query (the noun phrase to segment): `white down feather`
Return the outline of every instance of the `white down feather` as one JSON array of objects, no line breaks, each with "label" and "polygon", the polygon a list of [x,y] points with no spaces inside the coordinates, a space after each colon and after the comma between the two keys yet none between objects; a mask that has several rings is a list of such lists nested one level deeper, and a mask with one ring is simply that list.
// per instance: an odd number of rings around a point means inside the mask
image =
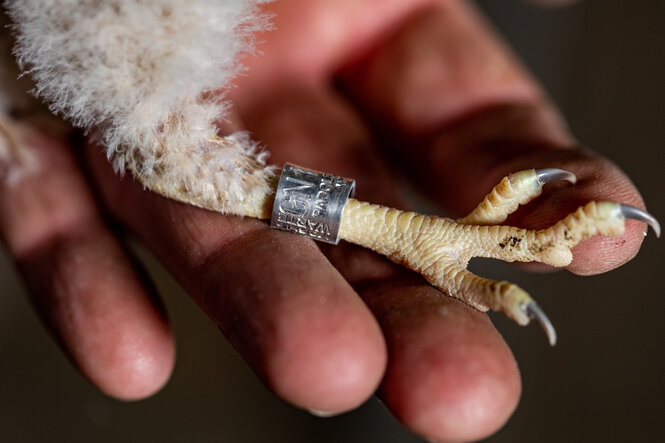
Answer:
[{"label": "white down feather", "polygon": [[4,3],[13,21],[17,41],[15,51],[19,64],[35,81],[35,93],[47,101],[52,111],[70,120],[77,126],[97,131],[109,157],[119,173],[128,170],[147,187],[169,196],[223,212],[242,213],[246,200],[268,192],[273,170],[265,167],[265,157],[247,137],[241,134],[219,141],[215,122],[224,115],[227,104],[220,99],[220,93],[242,69],[238,61],[240,54],[252,50],[252,33],[265,27],[267,20],[258,11],[259,0],[12,0]]}]

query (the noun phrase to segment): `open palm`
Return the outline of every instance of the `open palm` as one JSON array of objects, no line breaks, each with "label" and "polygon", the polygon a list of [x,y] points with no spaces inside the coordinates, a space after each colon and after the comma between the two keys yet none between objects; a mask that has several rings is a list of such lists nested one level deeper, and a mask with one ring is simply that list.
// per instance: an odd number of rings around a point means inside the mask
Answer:
[{"label": "open palm", "polygon": [[[22,179],[21,186],[0,186],[0,228],[28,283],[42,317],[83,373],[109,395],[129,399],[143,398],[159,389],[169,377],[174,359],[173,341],[164,312],[106,220],[107,214],[147,243],[271,389],[291,403],[319,414],[335,414],[358,406],[378,389],[386,405],[406,426],[426,437],[438,440],[475,440],[498,430],[516,407],[520,392],[519,372],[510,350],[484,314],[443,295],[416,276],[367,251],[348,245],[319,249],[311,240],[270,230],[265,222],[222,215],[177,203],[145,191],[128,178],[117,178],[95,146],[86,149],[83,172],[66,143],[38,137],[31,141],[32,152],[48,166]],[[573,188],[553,185],[541,198],[511,218],[511,224],[534,228],[547,226],[588,200],[614,200],[642,207],[641,199],[628,178],[609,162],[578,147],[545,96],[466,2],[451,0],[282,0],[268,7],[276,13],[274,30],[257,37],[263,55],[245,59],[250,71],[227,94],[234,104],[228,121],[219,123],[223,131],[247,129],[270,150],[272,163],[290,162],[357,179],[359,198],[404,208],[395,177],[410,177],[451,213],[465,214],[506,173],[533,167],[561,167],[575,172],[580,182]],[[629,260],[640,246],[643,226],[630,224],[622,241],[595,238],[576,247],[570,270],[583,275],[606,271]],[[90,176],[101,197],[97,202],[86,178]]]}]

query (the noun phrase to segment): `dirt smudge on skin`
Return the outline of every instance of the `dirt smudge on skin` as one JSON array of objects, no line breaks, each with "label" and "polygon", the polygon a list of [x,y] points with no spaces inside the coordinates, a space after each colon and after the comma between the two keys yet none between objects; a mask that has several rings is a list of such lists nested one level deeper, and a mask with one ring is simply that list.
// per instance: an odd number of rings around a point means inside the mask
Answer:
[{"label": "dirt smudge on skin", "polygon": [[504,249],[508,246],[511,250],[517,247],[522,242],[523,238],[515,236],[509,236],[505,238],[497,245],[502,249]]}]

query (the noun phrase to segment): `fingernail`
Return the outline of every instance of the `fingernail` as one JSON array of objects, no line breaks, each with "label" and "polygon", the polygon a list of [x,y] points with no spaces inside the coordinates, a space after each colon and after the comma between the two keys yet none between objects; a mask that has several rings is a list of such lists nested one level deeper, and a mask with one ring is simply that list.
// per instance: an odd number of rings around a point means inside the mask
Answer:
[{"label": "fingernail", "polygon": [[313,415],[322,418],[326,418],[334,416],[338,414],[339,413],[333,412],[316,410],[312,409],[311,408],[308,412]]}]

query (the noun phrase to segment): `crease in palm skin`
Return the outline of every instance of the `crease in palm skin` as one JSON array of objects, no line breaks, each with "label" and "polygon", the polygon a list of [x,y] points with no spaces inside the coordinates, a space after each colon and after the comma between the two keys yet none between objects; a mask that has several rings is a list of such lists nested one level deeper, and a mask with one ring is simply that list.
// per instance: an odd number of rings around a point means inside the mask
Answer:
[{"label": "crease in palm skin", "polygon": [[[545,183],[558,180],[576,181],[575,175],[559,168],[514,172],[502,180],[469,215],[457,220],[422,215],[350,199],[344,210],[339,234],[341,239],[368,248],[418,273],[444,293],[462,300],[480,310],[492,309],[503,312],[522,326],[535,318],[543,326],[552,345],[556,340],[554,329],[532,298],[524,290],[508,282],[485,279],[469,272],[466,268],[471,257],[489,257],[507,261],[538,262],[559,267],[568,265],[572,260],[571,248],[594,235],[619,236],[623,234],[625,219],[635,219],[649,224],[659,237],[660,228],[655,218],[639,208],[612,202],[590,202],[549,228],[535,231],[502,225],[506,218],[520,206],[539,196]],[[117,170],[127,169],[147,189],[173,199],[211,210],[235,215],[269,219],[276,184],[275,168],[266,164],[265,156],[244,133],[220,138],[213,130],[209,136],[195,141],[196,147],[187,149],[188,116],[183,112],[166,114],[157,131],[151,129],[139,137],[146,147],[122,147],[123,137],[130,139],[135,134],[124,135],[116,123],[96,115],[90,116],[78,116],[84,125],[99,119],[111,135],[106,141],[117,144],[108,150]],[[62,87],[48,82],[55,82],[68,72],[50,69],[27,49],[38,47],[40,37],[24,31],[19,37],[24,63],[44,79],[38,90],[47,97],[68,92]],[[64,15],[53,17],[25,14],[15,7],[14,18],[29,23],[48,24],[48,20],[67,20]],[[203,112],[211,104],[195,98],[181,106],[190,113]],[[85,113],[75,109],[75,104],[55,104],[75,115]],[[76,58],[81,48],[75,47],[66,56]],[[98,19],[100,11],[87,11],[90,19]],[[238,12],[237,20],[248,20],[244,14],[252,10]],[[114,74],[120,68],[119,64],[108,69]],[[240,42],[247,40],[247,35],[239,37]]]},{"label": "crease in palm skin", "polygon": [[[96,156],[86,164],[110,213],[150,247],[206,311],[272,389],[287,400],[309,410],[334,413],[357,406],[385,380],[382,388],[389,408],[411,429],[432,439],[474,440],[498,429],[513,410],[519,396],[519,375],[509,349],[475,310],[449,309],[460,321],[423,321],[429,329],[418,329],[429,306],[420,290],[410,287],[399,293],[400,297],[420,294],[420,300],[413,301],[415,315],[389,319],[395,303],[407,311],[412,306],[393,299],[378,307],[371,289],[364,305],[360,290],[338,302],[317,293],[333,310],[344,302],[356,311],[349,323],[367,336],[351,340],[344,336],[343,345],[350,349],[360,342],[382,356],[375,358],[371,380],[356,391],[352,400],[333,404],[327,401],[336,393],[310,394],[326,384],[318,372],[308,381],[284,379],[301,374],[279,353],[293,341],[310,351],[309,331],[301,329],[296,341],[271,309],[282,316],[309,302],[295,293],[299,306],[290,305],[290,281],[279,280],[293,262],[271,265],[269,256],[257,259],[268,276],[252,279],[248,263],[252,260],[232,248],[240,243],[265,253],[268,234],[251,231],[268,225],[247,219],[270,220],[280,168],[268,163],[268,154],[244,129],[257,133],[257,141],[267,134],[266,148],[277,163],[291,162],[330,173],[349,168],[358,173],[359,194],[377,183],[382,189],[366,201],[350,198],[343,209],[339,239],[373,251],[421,275],[431,286],[422,285],[438,301],[457,298],[480,311],[499,310],[523,326],[535,319],[545,329],[549,342],[555,344],[555,328],[525,289],[506,281],[495,281],[475,275],[466,268],[471,259],[482,256],[510,262],[538,262],[557,267],[570,266],[575,246],[595,236],[630,236],[630,243],[622,252],[619,247],[605,249],[621,257],[605,266],[591,266],[587,274],[604,270],[628,259],[639,243],[634,226],[626,229],[626,220],[637,220],[660,234],[659,222],[639,205],[642,204],[631,183],[618,169],[586,154],[570,154],[575,143],[566,134],[560,135],[558,117],[548,108],[532,119],[499,115],[498,124],[490,112],[465,126],[470,110],[513,101],[533,105],[547,100],[530,95],[537,87],[519,85],[528,82],[521,70],[502,58],[505,48],[485,43],[496,39],[463,1],[415,0],[412,2],[385,0],[385,9],[371,10],[376,2],[367,0],[361,3],[385,24],[347,23],[360,31],[339,37],[341,43],[328,35],[341,22],[311,19],[306,14],[330,16],[341,7],[351,17],[361,4],[355,0],[327,2],[320,0],[299,3],[305,18],[290,15],[291,26],[279,21],[297,2],[277,2],[266,7],[261,0],[197,0],[188,2],[117,0],[110,2],[68,1],[46,7],[41,0],[4,2],[13,22],[14,52],[23,71],[34,80],[33,90],[50,105],[52,111],[91,133],[117,174],[129,176],[146,190],[186,204],[178,205],[132,188],[132,181],[102,176],[109,172],[95,163]],[[425,215],[372,203],[376,199],[397,207],[396,199],[383,198],[394,189],[387,167],[376,168],[366,150],[368,135],[357,136],[359,126],[366,130],[374,118],[406,138],[416,140],[432,126],[455,127],[438,141],[444,148],[420,157],[423,179],[430,186],[434,175],[445,181],[433,193],[450,193],[440,201],[452,209],[467,208],[481,194],[487,195],[473,203],[478,206],[460,219]],[[63,169],[73,176],[75,167],[62,168],[55,149],[23,149],[35,129],[4,109],[5,116],[0,118],[0,204],[11,198],[2,196],[21,191],[23,181],[38,182],[43,171]],[[105,340],[66,323],[63,341],[85,374],[112,396],[141,398],[161,387],[173,366],[163,363],[161,378],[151,374],[150,388],[131,392],[95,375],[104,371],[85,365],[88,354]],[[521,160],[485,153],[472,161],[473,153],[464,155],[458,171],[437,169],[438,155],[445,160],[455,159],[455,147],[481,143],[486,133],[494,134],[500,143],[545,146],[542,151]],[[298,286],[314,293],[313,282],[325,286],[325,282],[334,281],[331,292],[355,291],[355,267],[365,267],[370,286],[383,274],[383,259],[375,270],[360,258],[345,270],[326,269],[324,284],[303,267],[295,270],[304,274]],[[541,196],[544,186],[567,191],[567,198],[582,190],[584,198],[559,199],[566,205],[573,199],[580,207],[536,230],[509,225],[510,215],[532,207],[543,216],[536,221],[561,213],[547,195]],[[468,411],[478,411],[479,417],[469,413],[465,419],[430,404],[422,408],[442,413],[454,426],[433,414],[420,415],[421,406],[440,392],[426,387],[414,394],[408,375],[446,387],[435,404],[464,403]],[[349,73],[346,79],[368,83],[355,89],[348,84],[348,103],[319,98],[332,96],[321,84],[329,84],[350,59]],[[167,322],[148,301],[133,301],[137,319],[149,320],[164,342],[172,343]],[[477,397],[484,399],[476,409],[453,397],[444,397],[458,385],[488,390]],[[445,325],[455,324],[471,334],[461,333],[445,344],[453,351],[450,358],[435,351],[430,337],[450,337]],[[134,275],[120,266],[105,268],[114,283],[132,281]],[[270,231],[283,259],[289,241],[301,246],[304,241]],[[590,190],[587,184],[596,178],[617,184],[620,192]],[[450,43],[441,51],[438,47],[409,46],[409,37]],[[449,371],[442,377],[457,382],[471,367],[468,384],[437,384],[440,380],[428,374]],[[294,263],[302,264],[321,252],[288,250]],[[96,317],[85,325],[119,325],[130,309],[99,323]],[[320,308],[316,301],[296,315],[299,327],[311,326],[302,311],[310,314]],[[37,241],[11,242],[12,253],[27,251]],[[312,32],[324,41],[310,47],[300,35]],[[449,74],[444,94],[427,88]],[[104,300],[103,309],[93,310],[100,317],[119,303]],[[434,53],[446,59],[415,69]],[[253,54],[255,41],[267,40],[257,48],[266,53],[242,59],[246,53]],[[327,337],[340,333],[342,327],[323,325]],[[320,266],[337,264],[334,257],[316,257]],[[488,177],[513,171],[497,183],[487,184]],[[506,82],[493,91],[480,80]],[[231,217],[222,217],[201,210],[186,220],[195,211],[187,205],[199,207]],[[338,308],[334,321],[343,322],[349,311]],[[67,227],[68,217],[53,222],[54,230]],[[220,125],[239,130],[231,135],[221,136]],[[275,30],[270,30],[271,13],[265,15],[263,7],[275,12]],[[298,87],[314,92],[299,102]],[[353,60],[362,59],[361,73],[355,76]],[[284,352],[305,367],[299,352]],[[478,52],[467,57],[462,39]],[[619,201],[606,201],[595,196],[609,193]],[[358,165],[348,166],[358,145]],[[87,348],[79,342],[89,335],[94,343]],[[403,325],[417,330],[412,336],[399,329]],[[325,361],[327,366],[336,367],[320,355],[307,361]],[[173,362],[172,344],[162,346],[171,350],[164,359]],[[391,69],[400,72],[387,81],[384,76]],[[116,381],[132,371],[123,367]],[[481,362],[465,365],[479,353]],[[227,276],[225,266],[242,277]],[[273,109],[271,100],[286,97]],[[281,33],[279,38],[270,41],[270,32]],[[503,78],[501,70],[518,71]],[[456,192],[461,204],[450,204]],[[354,364],[365,356],[353,355]],[[389,48],[383,63],[383,46]],[[381,293],[386,300],[395,294]],[[216,232],[210,225],[223,226]]]}]

